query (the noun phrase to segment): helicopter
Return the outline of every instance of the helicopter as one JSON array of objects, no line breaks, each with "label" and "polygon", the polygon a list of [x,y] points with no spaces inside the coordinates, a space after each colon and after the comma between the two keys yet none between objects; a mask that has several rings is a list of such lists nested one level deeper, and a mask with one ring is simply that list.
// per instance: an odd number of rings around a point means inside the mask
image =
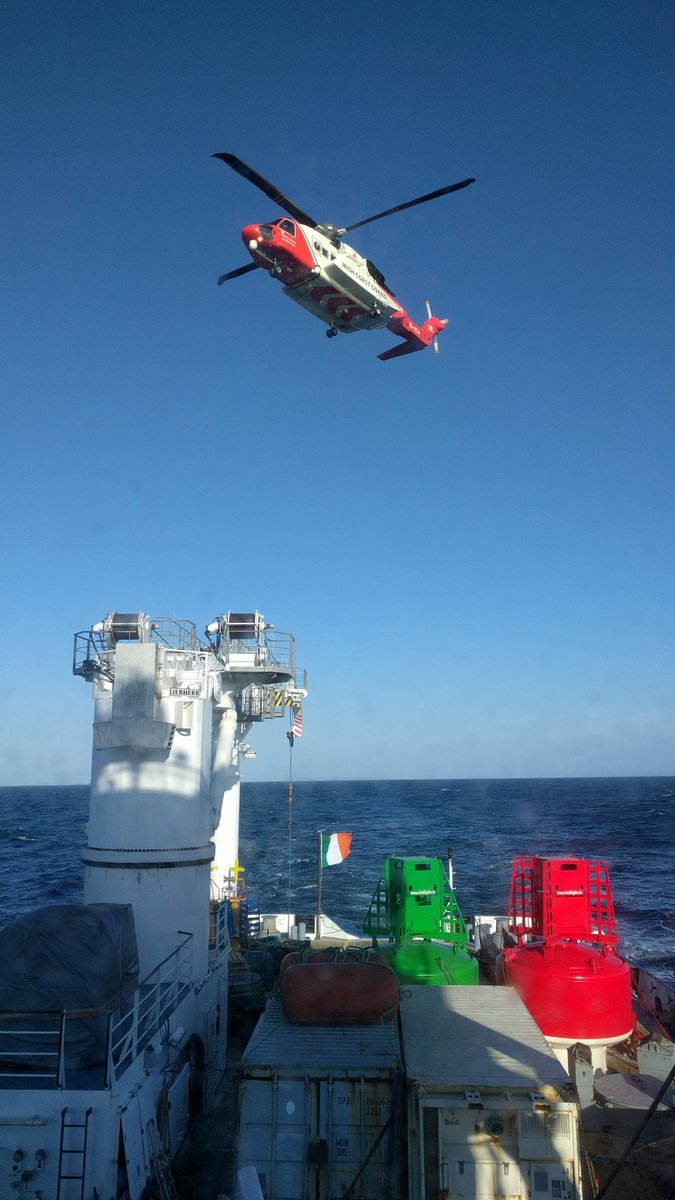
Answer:
[{"label": "helicopter", "polygon": [[430,304],[426,300],[427,320],[419,326],[397,300],[379,269],[342,240],[344,235],[387,216],[465,188],[476,181],[469,178],[397,205],[343,228],[328,224],[320,224],[260,173],[232,153],[213,154],[259,189],[288,215],[266,223],[246,225],[241,235],[253,261],[219,276],[218,285],[261,268],[280,282],[284,293],[327,325],[326,336],[332,338],[339,334],[385,327],[405,341],[378,355],[379,359],[386,360],[434,346],[438,353],[438,336],[449,322],[432,315]]}]

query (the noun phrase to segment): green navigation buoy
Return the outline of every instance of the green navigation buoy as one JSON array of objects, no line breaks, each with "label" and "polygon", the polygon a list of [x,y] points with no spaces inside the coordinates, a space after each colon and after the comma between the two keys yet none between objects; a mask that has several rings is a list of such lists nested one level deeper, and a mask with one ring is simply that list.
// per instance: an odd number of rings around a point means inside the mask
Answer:
[{"label": "green navigation buoy", "polygon": [[478,961],[469,951],[467,930],[441,858],[393,857],[386,858],[383,871],[365,920],[364,931],[371,936],[380,954],[384,956],[402,983],[436,985],[478,983]]}]

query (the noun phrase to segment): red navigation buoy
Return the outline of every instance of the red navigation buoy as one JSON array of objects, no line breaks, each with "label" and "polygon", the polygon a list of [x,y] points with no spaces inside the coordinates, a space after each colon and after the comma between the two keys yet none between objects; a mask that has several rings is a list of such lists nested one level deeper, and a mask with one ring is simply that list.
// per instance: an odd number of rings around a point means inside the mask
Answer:
[{"label": "red navigation buoy", "polygon": [[569,941],[551,942],[540,941],[504,950],[500,967],[503,980],[513,985],[545,1036],[570,1044],[579,1041],[588,1043],[601,1042],[610,1044],[628,1037],[633,1027],[630,970],[629,965],[614,952],[600,950],[588,945]]},{"label": "red navigation buoy", "polygon": [[512,984],[547,1038],[564,1046],[579,1041],[596,1046],[613,1044],[628,1037],[634,1025],[630,968],[615,950],[618,939],[608,867],[605,862],[566,858],[547,858],[520,856],[514,859],[509,927],[519,943],[503,952],[498,963],[498,982]]}]

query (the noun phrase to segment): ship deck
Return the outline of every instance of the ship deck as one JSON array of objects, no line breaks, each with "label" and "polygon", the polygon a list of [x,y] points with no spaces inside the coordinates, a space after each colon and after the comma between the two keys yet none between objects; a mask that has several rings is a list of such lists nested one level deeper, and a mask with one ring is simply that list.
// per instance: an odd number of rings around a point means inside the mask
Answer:
[{"label": "ship deck", "polygon": [[[239,1018],[230,1029],[228,1065],[214,1092],[208,1112],[196,1125],[174,1168],[179,1200],[214,1200],[222,1194],[233,1195],[236,1190],[236,1151],[238,1131],[238,1092],[242,1063],[248,1049],[255,1059],[257,1014],[250,1013]],[[612,1184],[610,1200],[633,1200],[639,1195],[642,1200],[672,1200],[675,1169],[675,1113],[660,1112],[655,1114],[625,1166]],[[594,1104],[582,1113],[583,1146],[589,1172],[601,1187],[627,1148],[644,1113],[618,1108],[606,1109]],[[554,1059],[546,1053],[528,1025],[527,1031],[533,1061],[524,1072],[531,1078],[540,1073],[543,1060],[552,1075],[548,1082],[560,1088],[565,1074]],[[512,1026],[508,1046],[498,1046],[496,1055],[488,1056],[493,1072],[513,1071]],[[432,990],[451,994],[452,1007],[461,1010],[455,1019],[476,1020],[475,1010],[465,1010],[467,987]],[[415,1042],[412,1017],[416,1005],[408,1003],[408,1027],[420,1066],[426,1065],[432,1073],[437,1073],[439,1064],[435,1058],[427,1063],[424,1050],[425,1041]],[[490,1029],[499,1015],[493,1005],[488,1005],[473,1031],[480,1042],[486,1021]],[[312,943],[316,948],[343,945],[343,940],[323,938]],[[468,1079],[466,1058],[472,1048],[465,1045],[458,1071]],[[587,1177],[587,1195],[592,1196],[595,1190]],[[372,945],[371,939],[361,939],[362,946]],[[275,1009],[270,1015],[279,1021]],[[484,983],[486,993],[492,989]]]}]

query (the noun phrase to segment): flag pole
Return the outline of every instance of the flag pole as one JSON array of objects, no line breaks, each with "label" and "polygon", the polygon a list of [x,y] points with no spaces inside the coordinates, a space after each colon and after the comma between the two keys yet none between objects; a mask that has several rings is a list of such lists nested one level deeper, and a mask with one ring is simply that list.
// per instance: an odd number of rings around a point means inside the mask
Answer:
[{"label": "flag pole", "polygon": [[322,896],[322,829],[318,833],[317,875],[317,890],[316,913],[316,921],[315,938],[320,938],[321,934],[321,918]]},{"label": "flag pole", "polygon": [[289,742],[289,788],[288,811],[288,896],[287,919],[287,936],[290,940],[291,932],[291,882],[292,848],[293,808],[293,752],[294,736],[291,728],[287,734]]}]

